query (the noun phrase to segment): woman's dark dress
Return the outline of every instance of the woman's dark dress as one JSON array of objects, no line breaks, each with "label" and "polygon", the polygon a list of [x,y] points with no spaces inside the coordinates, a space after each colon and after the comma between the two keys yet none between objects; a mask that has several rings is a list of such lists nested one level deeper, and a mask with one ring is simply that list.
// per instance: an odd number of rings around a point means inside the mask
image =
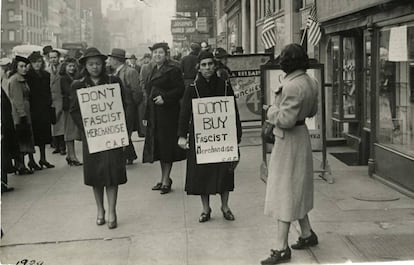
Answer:
[{"label": "woman's dark dress", "polygon": [[[190,195],[213,194],[221,193],[234,190],[234,172],[233,168],[234,164],[230,162],[203,164],[197,165],[196,160],[194,133],[194,128],[192,120],[192,99],[198,97],[194,86],[192,85],[185,89],[179,121],[179,128],[178,132],[180,137],[186,137],[189,132],[189,149],[187,153],[187,166],[185,190]],[[197,88],[201,98],[208,97],[225,96],[226,85],[225,82],[214,74],[211,78],[209,83],[199,74],[196,80]],[[235,100],[237,135],[238,143],[240,142],[242,133],[240,120],[237,105]],[[229,83],[227,86],[227,96],[235,96],[232,88]]]},{"label": "woman's dark dress", "polygon": [[[184,83],[180,69],[168,60],[159,70],[155,64],[146,83],[146,90],[148,97],[146,115],[147,125],[143,156],[143,163],[147,162],[151,163],[155,161],[170,162],[180,161],[185,159],[185,151],[179,148],[178,143],[178,138],[177,133],[180,108],[180,100],[184,91]],[[154,104],[153,97],[161,95],[165,103],[161,105]]]},{"label": "woman's dark dress", "polygon": [[[83,158],[84,164],[83,168],[84,172],[84,181],[85,185],[97,187],[108,186],[115,186],[126,183],[127,181],[125,162],[123,154],[123,148],[119,148],[90,154],[88,148],[86,137],[84,131],[80,109],[76,92],[77,89],[80,89],[95,86],[92,80],[88,77],[85,77],[79,80],[75,80],[72,84],[72,94],[70,101],[70,113],[75,123],[81,132],[83,144]],[[99,85],[114,83],[118,83],[122,86],[119,78],[112,76],[110,77],[106,75],[100,80]]]},{"label": "woman's dark dress", "polygon": [[46,71],[42,70],[38,73],[32,70],[27,73],[26,79],[30,89],[30,95],[29,99],[30,103],[30,108],[32,123],[32,127],[35,145],[39,146],[51,143],[52,136],[51,135],[51,119],[50,115],[52,102],[51,96],[50,83],[50,74]]}]

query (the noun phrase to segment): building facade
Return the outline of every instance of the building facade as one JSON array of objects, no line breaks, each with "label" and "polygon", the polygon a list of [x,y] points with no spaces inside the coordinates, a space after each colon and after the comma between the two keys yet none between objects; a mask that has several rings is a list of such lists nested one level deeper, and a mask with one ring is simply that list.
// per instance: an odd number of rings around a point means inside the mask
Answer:
[{"label": "building facade", "polygon": [[17,0],[9,0],[5,1],[2,1],[1,16],[1,55],[4,56],[11,54],[11,50],[15,45],[26,44],[41,45],[44,39],[43,30],[44,21],[43,17],[44,1],[40,0],[31,0],[27,1]]}]

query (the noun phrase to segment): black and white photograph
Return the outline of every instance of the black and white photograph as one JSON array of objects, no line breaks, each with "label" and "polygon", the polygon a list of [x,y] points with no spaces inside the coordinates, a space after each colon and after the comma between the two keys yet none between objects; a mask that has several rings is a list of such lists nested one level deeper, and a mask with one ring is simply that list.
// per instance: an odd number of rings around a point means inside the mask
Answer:
[{"label": "black and white photograph", "polygon": [[414,0],[16,0],[1,0],[1,36],[0,55],[1,77],[1,128],[0,265],[235,265],[316,264],[407,265],[414,263]]}]

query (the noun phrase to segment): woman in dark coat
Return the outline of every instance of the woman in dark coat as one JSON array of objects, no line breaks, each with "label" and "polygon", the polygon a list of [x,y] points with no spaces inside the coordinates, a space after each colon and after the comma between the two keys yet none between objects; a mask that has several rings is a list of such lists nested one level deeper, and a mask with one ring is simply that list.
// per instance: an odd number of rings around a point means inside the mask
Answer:
[{"label": "woman in dark coat", "polygon": [[62,108],[63,112],[64,124],[64,138],[67,148],[67,155],[66,160],[69,166],[79,166],[83,164],[79,161],[76,155],[74,141],[76,140],[80,140],[80,132],[69,113],[70,100],[72,93],[71,89],[72,89],[71,85],[73,81],[77,75],[77,68],[78,68],[76,59],[72,58],[67,58],[61,66],[60,73],[61,77],[60,80],[60,84],[63,100]]},{"label": "woman in dark coat", "polygon": [[162,174],[161,181],[152,188],[154,190],[161,190],[161,195],[171,191],[172,180],[170,174],[173,162],[185,159],[185,152],[177,146],[177,142],[178,138],[177,134],[179,113],[180,109],[180,100],[184,91],[184,84],[180,69],[174,64],[167,59],[169,49],[167,43],[157,43],[151,47],[154,65],[146,83],[146,92],[148,96],[146,114],[147,126],[143,157],[143,163],[151,163],[160,160]]},{"label": "woman in dark coat", "polygon": [[104,187],[106,187],[106,192],[108,199],[108,206],[109,210],[108,219],[108,228],[112,229],[117,227],[116,205],[118,189],[118,185],[123,184],[127,182],[126,169],[123,153],[123,147],[95,153],[89,153],[87,141],[84,131],[82,118],[76,90],[104,84],[118,83],[122,85],[119,78],[112,76],[108,76],[105,72],[105,61],[108,56],[101,54],[99,50],[93,47],[89,47],[85,52],[83,57],[79,59],[80,64],[85,67],[83,77],[79,80],[75,80],[72,84],[72,93],[70,104],[70,113],[75,123],[81,132],[83,144],[84,176],[84,181],[85,185],[92,186],[97,206],[97,225],[103,225],[105,221],[104,196]]},{"label": "woman in dark coat", "polygon": [[35,146],[39,146],[40,156],[39,165],[35,162],[33,154],[29,154],[29,161],[28,165],[31,170],[39,170],[43,168],[52,168],[55,166],[46,161],[45,145],[51,143],[52,136],[51,135],[51,119],[50,115],[52,102],[51,98],[50,81],[50,74],[45,70],[45,63],[40,52],[33,52],[28,58],[31,64],[27,76],[27,80],[30,90],[30,109],[32,121],[32,126]]},{"label": "woman in dark coat", "polygon": [[[197,98],[220,96],[234,96],[233,90],[229,83],[219,78],[215,72],[215,62],[213,58],[213,53],[202,51],[199,56],[199,73],[196,78],[195,83],[187,88],[184,94],[179,121],[179,137],[178,145],[185,150],[189,144],[189,149],[187,155],[187,166],[185,190],[189,195],[201,195],[203,210],[198,222],[204,222],[210,220],[211,210],[209,203],[209,194],[221,194],[222,205],[221,209],[226,220],[234,221],[234,216],[228,206],[229,192],[234,190],[234,170],[235,162],[227,162],[203,164],[197,164],[196,159],[194,135],[194,125],[192,119],[193,114],[192,109],[192,99]],[[238,143],[240,143],[242,131],[237,105],[235,105],[236,115],[237,139]],[[187,142],[187,134],[189,134],[189,142]]]}]

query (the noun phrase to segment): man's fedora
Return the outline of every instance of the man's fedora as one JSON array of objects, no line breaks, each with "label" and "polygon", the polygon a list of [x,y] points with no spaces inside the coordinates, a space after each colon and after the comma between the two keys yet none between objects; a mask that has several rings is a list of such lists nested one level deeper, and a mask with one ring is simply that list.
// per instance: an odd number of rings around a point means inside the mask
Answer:
[{"label": "man's fedora", "polygon": [[114,48],[113,47],[111,54],[107,55],[110,57],[114,57],[124,59],[128,59],[124,56],[126,56],[126,51],[124,49]]},{"label": "man's fedora", "polygon": [[87,48],[83,55],[79,60],[79,61],[81,64],[85,64],[85,60],[88,58],[93,57],[100,57],[104,62],[107,58],[107,56],[101,53],[97,48],[93,47],[88,47],[90,48]]}]

